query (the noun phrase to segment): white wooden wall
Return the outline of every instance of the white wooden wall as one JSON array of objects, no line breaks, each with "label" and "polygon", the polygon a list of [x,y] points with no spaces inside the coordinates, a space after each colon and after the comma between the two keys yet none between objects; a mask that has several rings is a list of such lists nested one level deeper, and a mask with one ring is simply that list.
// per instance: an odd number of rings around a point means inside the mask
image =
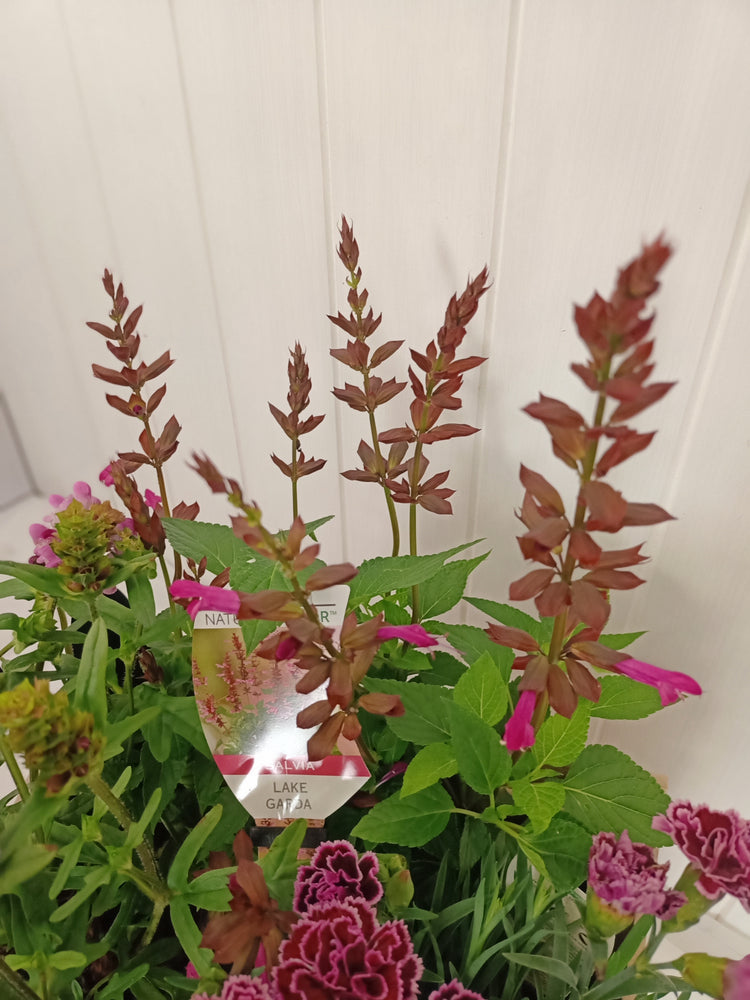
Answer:
[{"label": "white wooden wall", "polygon": [[[456,516],[422,518],[424,552],[482,535],[494,553],[476,576],[473,593],[505,600],[508,583],[524,571],[514,538],[520,460],[572,492],[571,476],[552,456],[544,429],[519,411],[541,391],[589,408],[586,394],[567,366],[583,354],[571,321],[571,303],[586,301],[595,286],[608,295],[616,268],[663,229],[678,247],[658,300],[658,377],[680,383],[639,425],[661,430],[651,449],[618,469],[613,481],[631,499],[662,503],[680,520],[634,535],[648,538],[648,585],[618,602],[613,627],[650,629],[636,650],[642,658],[695,675],[706,695],[652,720],[605,728],[602,734],[669,778],[672,793],[750,813],[748,697],[750,426],[747,386],[750,301],[750,4],[745,0],[161,0],[4,0],[0,5],[0,268],[1,390],[14,417],[33,478],[43,492],[65,492],[76,478],[94,478],[116,450],[134,447],[133,424],[107,407],[88,366],[109,361],[103,340],[82,325],[106,314],[99,277],[105,265],[123,279],[133,302],[145,302],[143,352],[148,361],[169,347],[177,359],[160,415],[174,411],[185,429],[169,478],[173,497],[199,498],[207,519],[224,520],[226,511],[185,466],[191,449],[207,450],[222,469],[240,476],[276,526],[289,519],[287,485],[267,458],[286,445],[266,406],[285,399],[287,350],[297,338],[306,346],[314,384],[312,411],[328,414],[306,451],[330,461],[325,471],[301,484],[304,516],[337,515],[324,540],[329,558],[359,559],[383,550],[389,534],[377,491],[336,478],[336,469],[350,467],[365,424],[329,394],[346,374],[327,354],[344,340],[324,317],[346,303],[343,274],[334,252],[339,214],[353,218],[371,303],[384,314],[382,334],[422,349],[440,325],[447,298],[487,261],[495,281],[470,330],[469,350],[491,356],[484,369],[466,376],[464,419],[484,427],[482,436],[434,446],[433,469],[452,468]],[[397,355],[388,374],[402,374]]]}]

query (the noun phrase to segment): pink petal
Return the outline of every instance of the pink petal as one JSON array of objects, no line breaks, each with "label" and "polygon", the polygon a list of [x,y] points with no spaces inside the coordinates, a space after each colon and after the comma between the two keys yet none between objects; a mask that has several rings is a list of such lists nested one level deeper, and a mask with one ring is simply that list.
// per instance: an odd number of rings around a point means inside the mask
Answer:
[{"label": "pink petal", "polygon": [[428,633],[421,624],[412,624],[401,626],[384,626],[379,629],[377,635],[377,639],[382,642],[391,639],[397,638],[416,646],[421,647],[428,647],[438,645],[438,638]]},{"label": "pink petal", "polygon": [[199,611],[214,611],[236,615],[239,611],[240,605],[240,595],[233,590],[204,585],[195,581],[185,580],[177,580],[170,586],[170,594],[179,599],[189,599],[191,602],[187,610],[193,620]]},{"label": "pink petal", "polygon": [[703,693],[700,686],[694,679],[687,675],[676,671],[667,670],[638,660],[628,658],[617,663],[613,670],[637,681],[651,685],[659,691],[663,706],[671,704],[679,700],[681,693],[699,695]]},{"label": "pink petal", "polygon": [[521,691],[519,699],[513,714],[506,725],[504,736],[507,749],[512,752],[526,749],[535,743],[535,733],[531,720],[536,705],[537,691]]}]

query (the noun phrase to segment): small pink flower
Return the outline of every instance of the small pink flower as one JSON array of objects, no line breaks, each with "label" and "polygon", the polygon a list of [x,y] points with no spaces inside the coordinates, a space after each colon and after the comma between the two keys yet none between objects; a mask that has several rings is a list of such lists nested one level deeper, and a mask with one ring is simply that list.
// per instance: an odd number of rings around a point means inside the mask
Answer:
[{"label": "small pink flower", "polygon": [[376,855],[369,851],[359,855],[347,840],[325,842],[317,848],[309,864],[300,868],[296,880],[294,894],[294,910],[299,913],[306,913],[316,904],[337,901],[352,901],[359,898],[373,907],[383,895],[383,887],[378,879],[379,863]]},{"label": "small pink flower", "polygon": [[377,639],[382,642],[392,639],[400,639],[418,647],[426,647],[437,646],[439,643],[439,638],[428,633],[421,624],[412,624],[401,626],[384,626],[379,629],[377,633]]},{"label": "small pink flower", "polygon": [[723,812],[710,810],[706,805],[694,806],[686,801],[672,801],[665,816],[657,816],[653,821],[654,828],[668,834],[701,874],[696,883],[697,888],[709,899],[716,900],[725,892],[740,900],[744,908],[750,912],[750,823],[733,810]]},{"label": "small pink flower", "polygon": [[180,599],[189,599],[190,603],[187,610],[193,621],[199,611],[214,611],[236,615],[239,611],[240,605],[240,598],[238,593],[233,590],[204,585],[194,581],[180,579],[171,584],[170,591],[173,597]]},{"label": "small pink flower", "polygon": [[260,979],[246,975],[231,976],[224,982],[220,996],[217,1000],[274,1000],[276,994],[272,992],[271,987]]},{"label": "small pink flower", "polygon": [[453,979],[450,983],[445,984],[429,994],[428,1000],[485,1000],[482,996],[477,993],[466,988],[456,979]]},{"label": "small pink flower", "polygon": [[50,545],[50,541],[57,538],[57,532],[51,528],[39,523],[30,525],[29,532],[34,543],[34,553],[31,558],[30,562],[53,568],[61,564],[61,559],[55,554]]},{"label": "small pink flower", "polygon": [[108,464],[100,473],[98,478],[101,483],[106,486],[109,487],[113,486],[114,482],[111,472],[110,464]]},{"label": "small pink flower", "polygon": [[611,668],[615,672],[622,674],[642,683],[648,684],[656,688],[659,692],[664,707],[679,701],[682,693],[701,695],[702,691],[700,686],[694,679],[687,675],[679,672],[668,670],[634,659],[624,659]]},{"label": "small pink flower", "polygon": [[669,864],[657,864],[653,849],[644,844],[632,842],[625,830],[618,839],[613,833],[601,832],[594,837],[589,859],[588,878],[589,889],[603,902],[607,904],[617,913],[633,917],[649,914],[658,916],[662,920],[670,920],[688,900],[683,893],[666,889],[665,884]]},{"label": "small pink flower", "polygon": [[750,995],[750,954],[739,961],[729,961],[725,967],[723,979],[724,993],[723,1000],[746,1000]]},{"label": "small pink flower", "polygon": [[185,970],[185,974],[186,978],[193,979],[199,979],[200,976],[192,962],[189,962]]},{"label": "small pink flower", "polygon": [[505,728],[504,737],[507,749],[512,752],[526,749],[534,744],[536,735],[531,721],[536,704],[537,692],[525,689],[521,693],[515,709]]},{"label": "small pink flower", "polygon": [[419,979],[423,970],[422,962],[415,953],[406,925],[400,920],[378,925],[373,909],[363,900],[356,901],[318,904],[295,924],[288,940],[281,945],[281,961],[274,974],[278,1000],[417,1000]]},{"label": "small pink flower", "polygon": [[162,498],[149,489],[146,489],[144,493],[144,499],[148,507],[155,510],[162,502]]}]

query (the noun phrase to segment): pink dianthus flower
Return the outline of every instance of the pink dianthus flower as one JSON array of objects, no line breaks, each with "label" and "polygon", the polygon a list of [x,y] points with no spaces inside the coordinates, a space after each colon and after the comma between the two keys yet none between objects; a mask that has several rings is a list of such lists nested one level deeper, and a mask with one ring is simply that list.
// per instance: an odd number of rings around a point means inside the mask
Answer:
[{"label": "pink dianthus flower", "polygon": [[663,920],[670,920],[688,900],[682,892],[664,889],[669,864],[657,864],[653,849],[643,843],[633,843],[625,830],[618,839],[613,833],[601,832],[594,837],[589,859],[588,886],[600,900],[608,904],[616,913],[634,917],[648,914],[657,916]]},{"label": "pink dianthus flower", "polygon": [[428,1000],[485,1000],[481,995],[464,987],[458,980],[454,979],[449,983],[445,984],[429,994]]},{"label": "pink dianthus flower", "polygon": [[307,913],[314,905],[328,902],[362,900],[373,907],[383,895],[383,888],[377,876],[380,865],[375,854],[369,851],[359,855],[347,840],[325,842],[317,848],[309,864],[300,868],[296,880],[294,894],[294,910],[301,914]]}]

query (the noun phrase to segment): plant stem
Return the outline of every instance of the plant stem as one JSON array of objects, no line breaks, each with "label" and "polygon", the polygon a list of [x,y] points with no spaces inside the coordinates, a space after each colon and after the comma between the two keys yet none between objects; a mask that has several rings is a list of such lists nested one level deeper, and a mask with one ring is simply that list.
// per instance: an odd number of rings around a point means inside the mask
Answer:
[{"label": "plant stem", "polygon": [[5,737],[0,735],[0,751],[10,771],[19,794],[19,795],[24,802],[29,798],[30,792],[26,781],[15,757]]},{"label": "plant stem", "polygon": [[[124,804],[115,794],[106,782],[99,775],[89,774],[85,780],[92,792],[102,801],[119,823],[127,835],[133,825],[133,820]],[[152,878],[166,891],[165,887],[161,880],[152,850],[148,842],[144,839],[135,847],[144,870]]]},{"label": "plant stem", "polygon": [[21,977],[9,967],[2,957],[0,957],[0,981],[3,985],[3,996],[4,1000],[40,1000],[39,995],[33,991]]},{"label": "plant stem", "polygon": [[293,519],[298,518],[298,484],[297,479],[299,441],[296,437],[292,441],[292,459],[291,466],[292,474],[291,478],[292,494],[292,509]]},{"label": "plant stem", "polygon": [[141,948],[147,947],[153,939],[167,904],[165,899],[154,900],[154,907],[151,919],[141,942]]},{"label": "plant stem", "polygon": [[[383,479],[382,484],[392,532],[393,543],[391,556],[398,556],[400,545],[400,532],[397,514],[391,492]],[[368,413],[373,449],[380,464],[384,464],[379,443],[374,413],[371,409]],[[366,372],[364,377],[366,393],[369,380],[369,376]]]}]

